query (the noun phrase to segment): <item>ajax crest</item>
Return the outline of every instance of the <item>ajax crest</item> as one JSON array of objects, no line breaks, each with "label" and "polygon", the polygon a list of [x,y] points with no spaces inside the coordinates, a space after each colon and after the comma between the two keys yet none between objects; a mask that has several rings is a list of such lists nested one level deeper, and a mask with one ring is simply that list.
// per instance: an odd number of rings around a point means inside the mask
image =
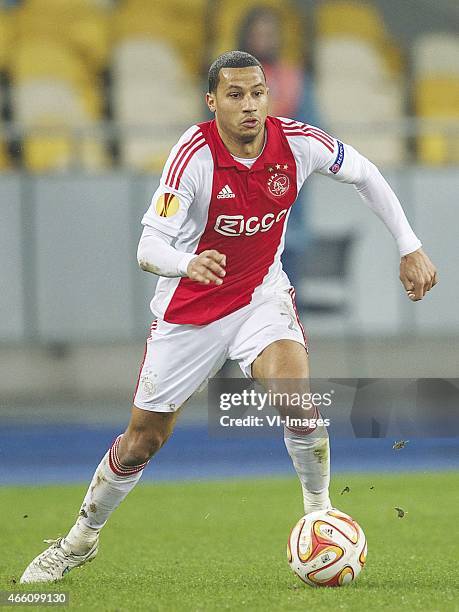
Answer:
[{"label": "ajax crest", "polygon": [[284,174],[278,173],[273,173],[269,178],[267,184],[269,191],[272,195],[276,197],[280,197],[286,194],[290,186],[290,180],[288,176]]}]

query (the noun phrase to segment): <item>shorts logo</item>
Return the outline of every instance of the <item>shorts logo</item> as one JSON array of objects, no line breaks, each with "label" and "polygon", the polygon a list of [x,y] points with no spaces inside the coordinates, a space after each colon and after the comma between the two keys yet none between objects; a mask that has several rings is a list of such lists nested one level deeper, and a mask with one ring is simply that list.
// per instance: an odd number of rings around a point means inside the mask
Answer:
[{"label": "shorts logo", "polygon": [[261,218],[254,216],[245,219],[243,215],[219,215],[216,220],[214,228],[218,233],[227,236],[242,236],[240,235],[250,236],[260,232],[266,232],[276,223],[282,220],[288,212],[288,209],[283,209],[276,215],[273,213],[268,213]]},{"label": "shorts logo", "polygon": [[177,196],[173,194],[166,192],[159,197],[156,203],[155,207],[157,214],[161,217],[168,218],[174,216],[178,212],[179,208],[179,200]]},{"label": "shorts logo", "polygon": [[286,194],[289,189],[290,185],[290,180],[287,175],[278,173],[273,173],[270,177],[267,184],[269,191],[272,195],[276,197],[280,197]]},{"label": "shorts logo", "polygon": [[341,142],[337,140],[338,150],[337,156],[334,163],[332,165],[329,169],[331,173],[336,174],[338,173],[341,168],[344,158],[344,147],[342,143]]}]

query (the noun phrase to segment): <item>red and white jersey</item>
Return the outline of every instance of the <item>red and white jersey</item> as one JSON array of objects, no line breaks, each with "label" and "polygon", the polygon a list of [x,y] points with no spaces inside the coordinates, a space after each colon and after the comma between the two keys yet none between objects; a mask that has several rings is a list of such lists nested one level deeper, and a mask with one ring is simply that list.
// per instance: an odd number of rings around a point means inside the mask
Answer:
[{"label": "red and white jersey", "polygon": [[174,246],[179,251],[198,254],[204,250],[215,249],[227,256],[226,275],[222,285],[202,285],[185,277],[159,278],[151,307],[155,315],[171,323],[202,325],[215,321],[250,303],[258,297],[269,295],[289,287],[288,277],[282,269],[281,258],[289,212],[306,178],[316,171],[344,182],[354,183],[361,179],[358,160],[361,156],[351,147],[344,145],[318,128],[287,119],[268,117],[266,121],[266,139],[263,151],[250,168],[234,159],[221,140],[215,120],[195,125],[188,129],[171,152],[150,206],[141,223],[151,226],[176,239]]}]

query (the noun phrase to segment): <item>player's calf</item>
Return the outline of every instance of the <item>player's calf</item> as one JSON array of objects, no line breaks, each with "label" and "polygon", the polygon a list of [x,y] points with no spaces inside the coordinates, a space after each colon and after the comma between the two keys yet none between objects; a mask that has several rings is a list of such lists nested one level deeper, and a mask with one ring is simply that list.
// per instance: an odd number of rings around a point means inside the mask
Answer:
[{"label": "player's calf", "polygon": [[304,433],[286,428],[284,434],[284,442],[300,481],[303,494],[304,509],[306,514],[313,511],[330,509],[331,505],[329,494],[330,472],[330,456],[328,435],[326,428],[322,426],[312,432]]},{"label": "player's calf", "polygon": [[133,405],[130,422],[120,441],[118,449],[118,457],[120,462],[126,466],[134,466],[146,463],[165,443],[172,432],[179,412],[169,413],[153,412],[140,409]]},{"label": "player's calf", "polygon": [[59,538],[47,549],[33,560],[26,569],[20,582],[42,582],[62,579],[68,571],[93,559],[97,553],[100,531],[114,511],[138,482],[149,459],[164,444],[171,433],[177,414],[168,414],[148,413],[133,406],[133,413],[128,427],[125,433],[118,436],[99,464],[96,470],[80,509],[77,520],[65,538]]}]

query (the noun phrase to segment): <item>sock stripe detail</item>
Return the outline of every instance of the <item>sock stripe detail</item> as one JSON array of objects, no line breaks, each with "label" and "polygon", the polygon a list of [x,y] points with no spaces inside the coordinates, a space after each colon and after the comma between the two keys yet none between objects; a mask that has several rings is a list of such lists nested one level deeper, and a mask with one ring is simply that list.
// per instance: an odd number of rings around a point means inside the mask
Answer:
[{"label": "sock stripe detail", "polygon": [[148,462],[135,466],[125,466],[119,461],[118,450],[119,443],[121,439],[122,435],[119,435],[115,440],[110,449],[109,454],[109,464],[110,468],[116,475],[121,476],[130,476],[136,474],[144,469]]},{"label": "sock stripe detail", "polygon": [[[285,428],[292,433],[297,435],[304,436],[308,435],[314,432],[318,427],[291,427],[285,426]],[[320,416],[319,410],[318,410],[317,406],[314,406],[314,410],[313,415],[310,419],[315,419],[317,420]]]}]

